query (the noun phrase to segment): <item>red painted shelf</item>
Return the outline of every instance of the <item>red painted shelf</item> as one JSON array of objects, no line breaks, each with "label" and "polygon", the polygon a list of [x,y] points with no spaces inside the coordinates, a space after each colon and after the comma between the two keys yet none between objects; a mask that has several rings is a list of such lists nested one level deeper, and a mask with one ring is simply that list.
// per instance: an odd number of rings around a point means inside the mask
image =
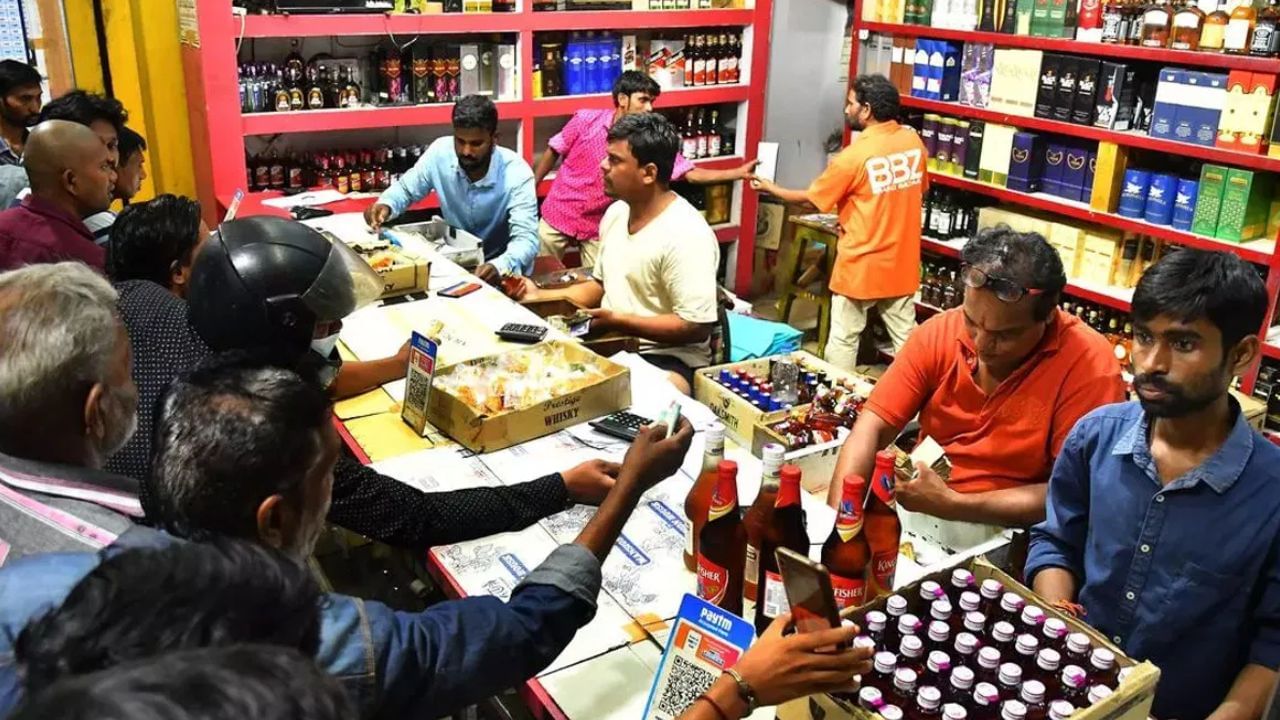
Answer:
[{"label": "red painted shelf", "polygon": [[[358,108],[254,113],[242,115],[243,134],[247,136],[276,134],[290,132],[315,132],[423,125],[450,125],[453,103],[443,104],[382,107],[371,106]],[[521,103],[509,101],[496,102],[500,119],[512,119],[520,117]]]},{"label": "red painted shelf", "polygon": [[[255,215],[272,215],[282,217],[291,217],[289,210],[262,204],[264,200],[282,197],[283,193],[276,191],[246,192],[237,213],[237,217],[247,217]],[[336,214],[343,213],[362,212],[376,201],[376,196],[369,197],[350,198],[319,206],[319,208],[331,211]],[[426,198],[410,206],[409,210],[435,209],[439,207],[438,199],[434,193]],[[219,196],[219,204],[225,208],[232,198]]]},{"label": "red painted shelf", "polygon": [[[688,106],[743,102],[748,99],[750,92],[749,86],[741,84],[731,84],[705,87],[692,87],[664,90],[655,102],[657,109]],[[568,116],[581,109],[610,109],[614,107],[613,99],[609,93],[541,98],[532,101],[534,117]]]},{"label": "red painted shelf", "polygon": [[752,24],[753,9],[712,9],[708,10],[645,11],[587,11],[424,14],[361,14],[339,15],[309,14],[249,15],[244,18],[244,38],[348,36],[352,35],[514,33],[524,29],[537,31],[610,30],[636,30],[659,28],[741,27]]},{"label": "red painted shelf", "polygon": [[611,11],[569,11],[535,12],[528,15],[526,24],[536,31],[577,30],[632,30],[719,27],[743,27],[751,24],[754,10],[749,9],[706,9],[700,10],[646,11],[615,10]]},{"label": "red painted shelf", "polygon": [[728,223],[724,224],[711,226],[720,244],[727,244],[735,241],[739,239],[741,232],[740,224],[735,223]]},{"label": "red painted shelf", "polygon": [[1094,210],[1087,205],[1040,193],[1032,194],[1013,191],[1006,188],[944,174],[930,174],[930,180],[939,184],[985,195],[1000,200],[1118,229],[1124,231],[1153,237],[1178,244],[1206,250],[1231,252],[1248,261],[1268,265],[1274,249],[1274,242],[1265,240],[1241,244],[1231,243],[1133,219]]},{"label": "red painted shelf", "polygon": [[1194,51],[1186,51],[1079,41],[1072,39],[948,29],[916,25],[874,22],[859,22],[857,27],[871,32],[924,37],[972,43],[988,43],[1000,47],[1026,48],[1046,51],[1205,67],[1246,70],[1260,73],[1280,74],[1280,58],[1267,58]]},{"label": "red painted shelf", "polygon": [[1262,353],[1264,357],[1276,360],[1280,360],[1280,348],[1268,342],[1264,342],[1262,345]]},{"label": "red painted shelf", "polygon": [[1035,117],[1020,116],[951,102],[944,102],[906,96],[901,98],[902,106],[965,118],[969,118],[1029,129],[1100,141],[1200,159],[1205,161],[1267,171],[1280,172],[1280,158],[1271,158],[1266,155],[1233,151],[1158,138],[1136,132],[1122,132],[1097,127]]}]

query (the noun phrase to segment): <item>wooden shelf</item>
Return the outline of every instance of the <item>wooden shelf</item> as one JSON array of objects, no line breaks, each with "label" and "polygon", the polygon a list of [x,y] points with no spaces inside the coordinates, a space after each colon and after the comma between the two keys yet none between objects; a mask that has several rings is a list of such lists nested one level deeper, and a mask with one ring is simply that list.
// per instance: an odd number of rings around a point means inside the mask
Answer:
[{"label": "wooden shelf", "polygon": [[279,38],[403,34],[408,35],[437,34],[515,33],[523,29],[538,31],[613,30],[640,30],[654,28],[685,28],[740,27],[752,24],[753,9],[714,9],[710,10],[644,11],[582,11],[419,14],[388,13],[380,14],[293,14],[249,15],[244,18],[244,38]]},{"label": "wooden shelf", "polygon": [[1263,73],[1280,74],[1280,58],[1268,58],[1207,52],[1172,50],[1168,49],[1079,41],[1072,39],[948,29],[916,25],[874,22],[858,22],[857,28],[877,33],[913,36],[972,43],[987,43],[1000,47],[1023,48],[1054,52],[1224,69],[1239,69]]},{"label": "wooden shelf", "polygon": [[938,184],[984,195],[1002,201],[1033,208],[1125,231],[1157,238],[1173,243],[1206,250],[1231,252],[1250,262],[1269,265],[1276,241],[1264,239],[1241,244],[1236,244],[1137,220],[1110,213],[1099,212],[1084,204],[1041,193],[1022,193],[1002,187],[945,174],[930,174],[930,181]]},{"label": "wooden shelf", "polygon": [[902,96],[901,105],[907,107],[964,118],[968,118],[1034,130],[1099,141],[1199,159],[1205,161],[1258,170],[1280,172],[1280,159],[1261,154],[1240,152],[1153,137],[1142,133],[1110,130],[1103,128],[1035,117],[1020,116],[951,102],[943,102],[908,96]]}]

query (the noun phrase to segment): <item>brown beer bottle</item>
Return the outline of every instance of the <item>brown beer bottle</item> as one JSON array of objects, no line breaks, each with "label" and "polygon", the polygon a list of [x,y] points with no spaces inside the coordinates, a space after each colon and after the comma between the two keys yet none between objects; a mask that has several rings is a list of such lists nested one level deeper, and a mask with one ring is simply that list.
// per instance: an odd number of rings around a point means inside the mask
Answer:
[{"label": "brown beer bottle", "polygon": [[896,511],[894,465],[896,456],[893,450],[883,450],[877,453],[871,484],[872,496],[866,506],[866,540],[871,550],[871,570],[869,578],[875,596],[891,594],[899,551],[901,527]]},{"label": "brown beer bottle", "polygon": [[[866,600],[867,575],[872,558],[872,550],[863,532],[863,513],[862,504],[866,486],[865,480],[859,476],[851,474],[844,479],[842,496],[835,525],[823,546],[821,560],[830,572],[837,606],[841,610],[863,604]],[[889,603],[890,621],[895,617],[896,603]]]},{"label": "brown beer bottle", "polygon": [[785,450],[780,444],[770,443],[763,447],[763,470],[758,493],[743,517],[747,538],[743,587],[743,617],[754,623],[761,577],[761,550],[766,530],[772,523],[779,492],[779,476]]},{"label": "brown beer bottle", "polygon": [[776,557],[776,550],[784,547],[803,555],[807,555],[809,543],[800,497],[801,470],[794,465],[784,465],[781,470],[781,480],[771,520],[766,527],[760,549],[758,586],[760,597],[754,620],[758,635],[762,633],[777,616],[789,610],[787,599]]},{"label": "brown beer bottle", "polygon": [[699,597],[723,609],[740,615],[742,611],[742,588],[745,559],[746,535],[738,510],[737,475],[737,463],[726,460],[720,462],[717,482],[708,513],[707,521],[699,536],[697,583]]},{"label": "brown beer bottle", "polygon": [[688,524],[686,528],[686,541],[683,557],[686,569],[696,573],[699,534],[706,521],[717,480],[719,463],[724,459],[724,425],[714,422],[705,432],[705,449],[701,471],[685,500],[684,510]]}]

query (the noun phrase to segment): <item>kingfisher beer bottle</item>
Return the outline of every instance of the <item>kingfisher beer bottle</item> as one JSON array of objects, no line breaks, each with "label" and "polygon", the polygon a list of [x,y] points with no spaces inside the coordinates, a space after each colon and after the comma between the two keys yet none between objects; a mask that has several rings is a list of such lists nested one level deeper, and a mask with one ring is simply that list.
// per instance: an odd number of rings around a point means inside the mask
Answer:
[{"label": "kingfisher beer bottle", "polygon": [[687,527],[686,544],[683,555],[684,562],[687,570],[696,573],[697,559],[698,537],[707,517],[718,476],[720,463],[724,458],[724,443],[725,427],[719,423],[714,423],[705,431],[705,449],[701,471],[686,498],[684,509],[688,523]]},{"label": "kingfisher beer bottle", "polygon": [[706,521],[699,535],[697,571],[697,589],[700,598],[737,615],[742,614],[743,582],[746,541],[745,530],[738,512],[737,465],[734,461],[720,461],[717,481]]},{"label": "kingfisher beer bottle", "polygon": [[824,544],[821,559],[830,572],[837,606],[841,610],[862,605],[866,600],[866,580],[873,555],[867,539],[863,533],[864,520],[862,504],[865,493],[866,481],[859,476],[851,474],[844,479],[842,496],[835,526]]},{"label": "kingfisher beer bottle", "polygon": [[868,500],[865,523],[865,538],[871,549],[871,569],[868,578],[873,596],[892,594],[900,543],[901,527],[896,511],[894,468],[895,454],[891,448],[877,453],[871,485],[872,495]]},{"label": "kingfisher beer bottle", "polygon": [[[744,514],[743,519],[747,539],[745,561],[743,617],[749,621],[755,622],[761,584],[762,560],[762,549],[767,528],[774,522],[775,505],[779,497],[780,475],[785,450],[780,444],[770,443],[763,446],[762,461],[763,469],[759,491],[754,501]],[[805,553],[808,549],[799,551]]]},{"label": "kingfisher beer bottle", "polygon": [[[782,465],[779,488],[769,523],[763,530],[759,548],[758,576],[757,580],[759,599],[754,618],[757,633],[762,634],[777,616],[789,610],[787,599],[775,553],[781,546],[807,556],[809,544],[800,497],[801,470],[793,465]],[[743,587],[751,580],[749,573]],[[744,598],[744,607],[748,598]]]}]

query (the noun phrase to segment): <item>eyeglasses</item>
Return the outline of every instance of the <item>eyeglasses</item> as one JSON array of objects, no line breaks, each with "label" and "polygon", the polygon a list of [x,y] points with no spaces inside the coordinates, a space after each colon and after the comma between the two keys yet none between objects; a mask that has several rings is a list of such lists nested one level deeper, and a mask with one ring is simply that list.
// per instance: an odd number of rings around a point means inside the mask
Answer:
[{"label": "eyeglasses", "polygon": [[967,265],[963,265],[961,271],[961,279],[966,287],[975,289],[982,288],[990,290],[999,300],[1009,303],[1017,302],[1025,296],[1037,296],[1044,293],[1044,289],[1030,288],[1024,287],[1008,279],[990,275],[978,267]]}]

